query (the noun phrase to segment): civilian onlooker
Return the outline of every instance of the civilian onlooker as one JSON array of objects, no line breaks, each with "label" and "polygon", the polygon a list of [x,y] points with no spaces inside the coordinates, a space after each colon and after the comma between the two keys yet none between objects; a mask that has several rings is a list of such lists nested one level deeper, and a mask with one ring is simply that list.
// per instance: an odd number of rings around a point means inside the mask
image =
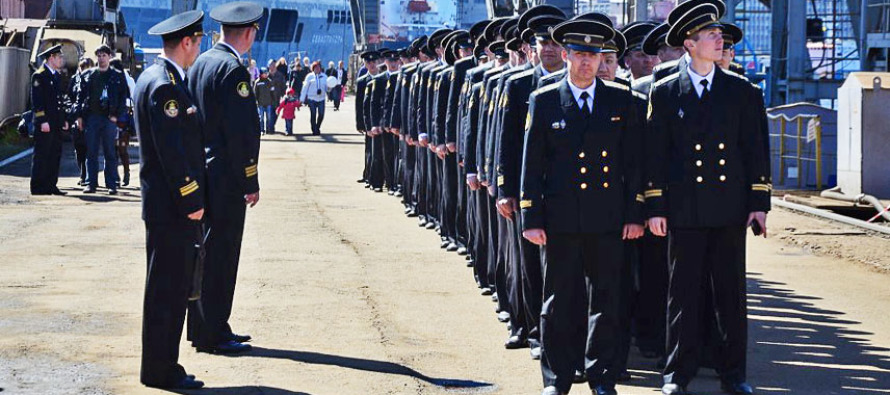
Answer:
[{"label": "civilian onlooker", "polygon": [[77,125],[85,129],[87,144],[87,184],[84,188],[83,193],[95,193],[98,186],[98,155],[101,147],[105,162],[104,173],[105,185],[109,190],[109,194],[117,194],[116,176],[117,158],[115,143],[117,135],[117,121],[126,113],[127,85],[124,74],[109,67],[114,51],[104,43],[95,50],[98,66],[87,71],[81,80],[77,102]]},{"label": "civilian onlooker", "polygon": [[[71,130],[76,162],[80,171],[78,186],[86,186],[87,169],[86,165],[87,147],[85,133],[82,127],[76,125],[69,130]],[[75,102],[73,106],[69,109],[70,120],[77,119],[76,108],[76,102],[79,92],[81,81],[86,71],[93,67],[94,63],[91,58],[83,57],[79,63],[79,70],[73,76],[69,85],[68,95],[71,101]]]},{"label": "civilian onlooker", "polygon": [[326,75],[322,72],[322,68],[320,62],[316,61],[311,66],[312,73],[307,76],[304,82],[300,98],[301,103],[306,103],[310,111],[310,122],[313,136],[321,134],[320,127],[324,118],[325,106],[325,102],[327,94]]},{"label": "civilian onlooker", "polygon": [[[279,68],[283,62],[286,71],[286,61],[282,58],[278,63],[274,63],[269,69],[269,78],[272,82],[273,89],[272,90],[272,100],[271,105],[276,106],[284,96],[287,88],[287,82],[286,73],[279,72]],[[269,132],[274,133],[275,126],[277,122],[277,117],[273,109],[271,118],[272,120],[269,126]]]},{"label": "civilian onlooker", "polygon": [[278,61],[276,65],[277,72],[282,75],[287,76],[288,70],[288,65],[286,59],[282,56]]},{"label": "civilian onlooker", "polygon": [[301,103],[296,96],[296,91],[292,88],[288,88],[287,94],[280,102],[276,110],[276,113],[285,120],[287,136],[293,135],[293,121],[295,117],[295,110],[298,110],[301,105]]},{"label": "civilian onlooker", "polygon": [[331,89],[329,94],[329,98],[333,103],[334,107],[334,111],[339,111],[339,107],[343,97],[343,86],[345,86],[346,80],[346,73],[343,69],[342,61],[340,61],[337,68],[334,67],[333,61],[331,61],[328,68],[325,73],[328,77],[335,77],[339,83]]},{"label": "civilian onlooker", "polygon": [[251,84],[253,84],[259,77],[260,71],[259,73],[259,68],[257,67],[256,60],[254,59],[250,59],[248,70],[250,74],[251,78]]},{"label": "civilian onlooker", "polygon": [[272,91],[273,87],[273,83],[269,78],[269,70],[264,67],[260,69],[260,76],[254,84],[254,93],[256,97],[260,122],[260,128],[263,134],[269,134],[274,133],[273,108],[273,95]]},{"label": "civilian onlooker", "polygon": [[302,92],[303,82],[310,71],[307,67],[303,67],[303,65],[298,62],[295,67],[291,73],[289,86],[297,92]]},{"label": "civilian onlooker", "polygon": [[309,57],[304,57],[303,60],[303,67],[311,72],[311,66]]},{"label": "civilian onlooker", "polygon": [[127,111],[117,120],[118,134],[116,144],[119,162],[123,165],[124,172],[123,179],[119,178],[115,168],[115,175],[120,184],[128,187],[130,178],[130,160],[128,148],[130,139],[135,133],[135,129],[132,122],[133,121],[132,110],[133,105],[131,93],[135,91],[135,81],[124,68],[120,59],[115,59],[110,62],[111,68],[124,74],[128,86],[127,103]]},{"label": "civilian onlooker", "polygon": [[336,76],[337,76],[340,82],[340,102],[343,102],[345,98],[345,93],[348,80],[348,74],[346,68],[345,68],[342,60],[338,61],[337,72]]}]

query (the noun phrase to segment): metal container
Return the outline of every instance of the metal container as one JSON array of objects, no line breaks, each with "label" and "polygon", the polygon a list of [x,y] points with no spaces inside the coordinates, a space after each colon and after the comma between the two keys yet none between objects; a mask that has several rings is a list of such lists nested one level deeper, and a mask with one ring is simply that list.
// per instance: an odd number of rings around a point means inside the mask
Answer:
[{"label": "metal container", "polygon": [[838,184],[844,193],[854,195],[862,193],[872,195],[882,199],[890,198],[890,176],[887,171],[890,166],[890,116],[887,111],[890,100],[890,73],[868,72],[851,73],[838,92]]},{"label": "metal container", "polygon": [[0,70],[5,70],[0,75],[0,121],[16,114],[20,114],[26,110],[28,106],[30,93],[30,84],[31,70],[29,66],[30,51],[24,49],[12,47],[0,47]]}]

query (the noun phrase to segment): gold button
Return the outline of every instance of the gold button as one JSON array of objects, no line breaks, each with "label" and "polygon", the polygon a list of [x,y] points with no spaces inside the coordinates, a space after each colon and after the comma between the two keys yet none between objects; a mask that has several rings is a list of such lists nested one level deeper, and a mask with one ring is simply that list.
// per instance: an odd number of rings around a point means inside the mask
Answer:
[{"label": "gold button", "polygon": [[701,151],[702,146],[700,144],[696,144],[694,148],[695,148],[696,151]]},{"label": "gold button", "polygon": [[726,162],[725,161],[724,159],[720,159],[719,161],[719,165],[724,166]]},{"label": "gold button", "polygon": [[723,150],[725,147],[724,143],[719,143],[718,148],[721,150]]},{"label": "gold button", "polygon": [[604,182],[603,184],[603,188],[609,188],[609,184],[608,182]]},{"label": "gold button", "polygon": [[604,166],[603,168],[603,172],[606,173],[610,172],[609,171],[609,167],[608,166]]},{"label": "gold button", "polygon": [[601,155],[603,156],[601,157],[605,157],[604,158],[608,156],[608,152],[604,150]]},{"label": "gold button", "polygon": [[586,167],[582,167],[580,170],[581,174],[585,174],[587,173],[587,169]]},{"label": "gold button", "polygon": [[587,189],[588,185],[586,183],[582,183],[580,186],[580,187],[582,190]]},{"label": "gold button", "polygon": [[696,162],[696,166],[699,167],[700,167],[704,164],[703,163],[701,160],[697,160]]},{"label": "gold button", "polygon": [[696,179],[696,180],[698,183],[702,183],[703,181],[703,177],[699,176]]},{"label": "gold button", "polygon": [[586,154],[584,152],[580,152],[578,156],[578,157],[583,159],[584,157],[585,159]]},{"label": "gold button", "polygon": [[721,180],[719,181],[724,181],[726,180],[726,176],[724,175],[720,175],[719,179]]},{"label": "gold button", "polygon": [[190,177],[186,176],[188,177],[185,177],[185,181],[188,182],[190,181]]}]

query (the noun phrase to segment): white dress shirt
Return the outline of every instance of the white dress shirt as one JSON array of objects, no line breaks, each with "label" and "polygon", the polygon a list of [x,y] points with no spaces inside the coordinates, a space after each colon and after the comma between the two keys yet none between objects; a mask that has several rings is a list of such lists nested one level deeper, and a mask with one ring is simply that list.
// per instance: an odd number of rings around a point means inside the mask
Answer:
[{"label": "white dress shirt", "polygon": [[708,89],[711,90],[716,67],[719,67],[715,65],[711,68],[711,70],[707,75],[703,76],[696,73],[691,67],[691,63],[688,63],[686,70],[690,78],[690,80],[699,98],[702,96],[704,87],[701,83],[702,80],[708,80]]},{"label": "white dress shirt", "polygon": [[581,96],[582,92],[587,92],[589,96],[587,99],[588,108],[593,111],[594,94],[596,85],[596,79],[594,79],[593,83],[588,87],[584,89],[579,88],[572,83],[571,78],[568,78],[567,81],[573,95],[579,108],[579,109],[583,108],[583,102],[580,96]]},{"label": "white dress shirt", "polygon": [[300,96],[300,102],[306,102],[306,99],[317,102],[323,102],[326,100],[327,88],[327,81],[326,83],[327,76],[323,72],[318,74],[312,73],[308,74],[305,78]]}]

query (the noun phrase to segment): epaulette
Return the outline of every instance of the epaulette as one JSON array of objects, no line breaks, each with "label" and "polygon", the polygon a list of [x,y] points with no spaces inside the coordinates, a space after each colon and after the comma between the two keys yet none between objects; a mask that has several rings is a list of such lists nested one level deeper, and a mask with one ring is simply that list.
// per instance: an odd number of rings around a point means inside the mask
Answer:
[{"label": "epaulette", "polygon": [[530,94],[533,95],[537,95],[544,94],[544,93],[558,89],[559,85],[560,84],[550,84],[543,87],[537,89]]},{"label": "epaulette", "polygon": [[46,68],[42,66],[40,68],[36,70],[35,74],[41,74],[45,72],[46,70]]},{"label": "epaulette", "polygon": [[648,98],[647,96],[637,91],[633,91],[633,89],[631,92],[634,97],[638,99],[646,101]]},{"label": "epaulette", "polygon": [[649,83],[654,77],[650,74],[636,79],[632,82],[632,86],[635,87],[645,83]]},{"label": "epaulette", "polygon": [[617,82],[605,80],[601,80],[605,85],[610,87],[627,91],[631,90],[628,86]]},{"label": "epaulette", "polygon": [[741,75],[731,71],[726,70],[724,73],[725,74],[729,76],[736,77],[734,78],[740,79],[746,82],[750,81],[749,80],[746,76]]},{"label": "epaulette", "polygon": [[526,70],[512,75],[508,77],[507,81],[508,83],[514,81],[518,80],[522,78],[526,78],[533,77],[535,70],[533,67],[532,69]]},{"label": "epaulette", "polygon": [[680,73],[679,72],[675,72],[653,83],[652,87],[653,89],[665,83],[675,79],[679,77]]},{"label": "epaulette", "polygon": [[675,59],[670,61],[661,63],[653,67],[653,74],[666,68],[673,67],[674,67],[679,63],[679,59]]}]

